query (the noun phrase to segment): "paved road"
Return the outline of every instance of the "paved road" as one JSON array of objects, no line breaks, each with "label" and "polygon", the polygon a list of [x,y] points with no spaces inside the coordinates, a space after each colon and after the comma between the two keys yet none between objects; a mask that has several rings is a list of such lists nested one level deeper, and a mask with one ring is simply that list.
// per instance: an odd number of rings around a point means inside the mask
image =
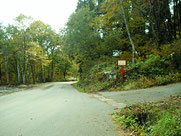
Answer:
[{"label": "paved road", "polygon": [[94,96],[100,99],[100,100],[104,101],[109,104],[115,107],[116,108],[121,108],[127,105],[138,103],[153,102],[159,101],[164,99],[170,96],[179,95],[181,95],[181,83],[175,83],[177,84],[172,84],[158,87],[154,87],[145,89],[141,89],[129,91],[111,92],[102,92],[98,94],[100,95],[96,95]]},{"label": "paved road", "polygon": [[119,132],[115,130],[115,127],[111,121],[110,114],[114,112],[114,108],[113,107],[94,98],[91,95],[78,92],[68,83],[51,83],[40,88],[36,88],[28,91],[20,92],[3,96],[0,97],[0,136],[115,136],[119,134]]},{"label": "paved road", "polygon": [[133,104],[139,102],[144,102],[157,101],[165,98],[171,95],[181,95],[181,83],[173,84],[165,86],[152,88],[129,91],[113,92],[104,92],[97,94],[87,94],[81,93],[74,89],[68,82],[66,83],[52,83],[43,85],[37,88],[32,89],[3,96],[0,97],[0,136],[118,136],[116,135],[122,136],[126,135],[115,130],[115,127],[111,121],[110,114],[113,113],[115,108],[120,108],[124,107],[129,104]]}]

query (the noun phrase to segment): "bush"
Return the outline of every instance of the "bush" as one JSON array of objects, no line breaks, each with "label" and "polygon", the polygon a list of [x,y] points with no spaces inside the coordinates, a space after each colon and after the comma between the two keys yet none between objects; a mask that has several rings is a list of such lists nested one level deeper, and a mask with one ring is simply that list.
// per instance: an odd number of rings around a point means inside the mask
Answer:
[{"label": "bush", "polygon": [[160,56],[156,55],[148,55],[146,60],[144,62],[142,61],[139,62],[132,66],[133,65],[128,66],[127,71],[125,74],[126,74],[126,78],[129,80],[130,79],[135,79],[133,80],[138,79],[144,77],[148,77],[152,78],[156,76],[157,75],[165,75],[163,74],[167,73],[167,69],[164,69],[167,67],[165,63],[166,58],[161,58]]},{"label": "bush", "polygon": [[181,73],[177,73],[179,72],[175,73],[169,73],[168,75],[162,76],[156,76],[155,79],[155,84],[158,85],[165,85],[171,83],[173,83],[181,81]]},{"label": "bush", "polygon": [[[140,61],[135,64],[136,65],[130,65],[128,62],[128,67],[125,67],[126,71],[124,74],[124,84],[122,84],[121,79],[121,72],[118,72],[118,68],[116,66],[116,60],[112,59],[104,58],[105,60],[102,59],[98,60],[96,65],[90,64],[89,62],[89,68],[88,66],[86,72],[83,73],[81,78],[77,85],[81,88],[81,87],[88,91],[89,92],[109,90],[126,90],[144,88],[161,85],[164,85],[181,81],[181,66],[180,69],[179,69],[173,60],[174,60],[174,56],[175,55],[171,54],[163,56],[155,55],[151,54],[153,55],[147,55],[145,61]],[[112,79],[110,80],[104,72],[107,72],[105,71],[110,71],[116,73],[117,77],[117,79]],[[178,53],[174,53],[177,54],[177,59],[178,57]],[[172,53],[172,51],[168,52]]]},{"label": "bush", "polygon": [[180,125],[181,117],[181,104],[180,106],[181,100],[181,96],[173,96],[175,97],[171,97],[167,100],[162,101],[153,103],[141,104],[137,104],[125,107],[125,108],[120,110],[120,112],[113,113],[113,117],[116,122],[120,124],[119,125],[125,129],[128,129],[133,133],[138,136],[140,135],[149,136],[180,136],[181,134],[181,123]]},{"label": "bush", "polygon": [[121,90],[125,90],[136,89],[145,88],[155,86],[165,85],[171,83],[180,82],[181,80],[181,73],[177,73],[179,72],[175,73],[170,73],[167,75],[158,75],[157,77],[157,74],[154,78],[142,77],[140,78],[135,81],[136,80],[130,80],[125,83]]},{"label": "bush", "polygon": [[181,126],[179,122],[181,121],[177,120],[179,119],[169,113],[163,113],[159,116],[161,116],[161,118],[155,125],[150,128],[151,132],[150,130],[150,136],[180,136],[181,134]]},{"label": "bush", "polygon": [[168,63],[172,62],[171,65],[172,69],[181,69],[181,60],[180,62],[181,58],[181,40],[176,40],[178,41],[175,41],[171,44],[163,45],[160,47],[161,51],[160,52],[160,56],[165,57],[168,55],[172,58],[172,59],[173,60]]},{"label": "bush", "polygon": [[118,70],[116,68],[116,60],[114,64],[113,63],[114,61],[110,59],[109,60],[104,58],[105,60],[100,61],[99,59],[97,62],[101,62],[102,63],[91,66],[88,70],[87,68],[87,72],[84,72],[80,80],[77,84],[78,87],[83,88],[89,92],[102,91],[107,89],[110,88],[115,85],[115,80],[110,79],[107,77],[109,76],[104,73],[108,71],[115,73],[117,73],[114,71]]}]

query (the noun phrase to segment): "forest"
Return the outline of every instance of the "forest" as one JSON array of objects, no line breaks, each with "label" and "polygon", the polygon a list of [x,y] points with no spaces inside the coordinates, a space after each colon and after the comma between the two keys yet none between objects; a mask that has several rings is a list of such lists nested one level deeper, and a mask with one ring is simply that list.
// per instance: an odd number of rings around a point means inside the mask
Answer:
[{"label": "forest", "polygon": [[37,21],[32,18],[28,16],[22,14],[15,18],[16,25],[9,25],[6,27],[0,24],[0,84],[21,84],[38,83],[42,82],[53,81],[53,79],[62,79],[66,78],[67,72],[71,67],[71,63],[64,53],[62,52],[61,39],[60,35],[55,32],[50,26],[45,24],[41,21],[37,20]]},{"label": "forest", "polygon": [[[22,84],[54,81],[58,79],[64,79],[67,77],[78,77],[79,81],[78,86],[85,88],[85,86],[89,86],[91,82],[101,90],[110,86],[117,84],[115,80],[108,83],[102,79],[106,79],[104,72],[107,71],[116,71],[116,59],[120,58],[128,60],[127,75],[125,75],[127,81],[138,80],[138,79],[146,81],[154,79],[159,79],[158,75],[165,77],[175,76],[177,80],[169,79],[173,81],[179,81],[180,77],[181,63],[181,1],[179,0],[92,0],[78,0],[77,7],[74,13],[69,18],[64,29],[61,29],[57,34],[49,25],[45,24],[41,21],[35,21],[30,17],[21,14],[15,19],[16,24],[6,27],[0,24],[0,84]],[[94,82],[102,84],[100,88]],[[117,56],[112,56],[116,52]]]},{"label": "forest", "polygon": [[[62,39],[63,39],[62,43],[66,50],[65,51],[71,60],[74,60],[79,66],[79,73],[80,79],[77,85],[79,87],[86,91],[99,91],[111,88],[122,87],[115,90],[122,90],[148,87],[150,86],[166,84],[180,81],[181,77],[181,60],[181,4],[180,0],[125,0],[127,1],[119,0],[79,0],[76,12],[71,15],[67,23]],[[128,60],[128,66],[124,75],[125,81],[123,88],[120,80],[121,76],[116,65],[116,59],[124,59]],[[109,79],[105,72],[116,73],[117,79]],[[114,56],[115,52],[118,56]]]}]

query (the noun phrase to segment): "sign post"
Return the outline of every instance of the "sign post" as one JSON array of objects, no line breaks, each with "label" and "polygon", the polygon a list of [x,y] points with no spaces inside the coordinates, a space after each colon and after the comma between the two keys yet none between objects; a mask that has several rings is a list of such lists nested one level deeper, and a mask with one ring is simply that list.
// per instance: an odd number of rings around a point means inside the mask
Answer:
[{"label": "sign post", "polygon": [[124,82],[123,77],[123,73],[127,71],[122,67],[127,66],[127,60],[119,59],[117,61],[117,66],[122,68],[119,70],[122,74],[122,84]]}]

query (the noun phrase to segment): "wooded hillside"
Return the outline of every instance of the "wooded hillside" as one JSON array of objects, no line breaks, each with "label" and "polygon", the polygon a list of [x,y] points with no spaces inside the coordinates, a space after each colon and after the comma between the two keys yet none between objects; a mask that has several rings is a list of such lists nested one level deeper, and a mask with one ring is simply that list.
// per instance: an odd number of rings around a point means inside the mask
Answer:
[{"label": "wooded hillside", "polygon": [[[176,70],[178,73],[181,63],[181,13],[181,0],[105,0],[79,0],[76,12],[71,15],[67,24],[63,38],[63,42],[64,48],[70,59],[74,60],[79,64],[80,80],[79,85],[83,87],[89,86],[93,81],[95,86],[100,89],[105,87],[100,87],[102,82],[105,82],[105,77],[104,72],[108,71],[117,72],[116,63],[116,59],[128,59],[128,69],[130,69],[131,75],[130,77],[130,73],[125,77],[128,81],[131,78],[137,80],[142,77],[147,77],[151,80],[157,78],[154,76],[160,76],[172,73]],[[101,86],[111,86],[110,80],[109,82]],[[113,52],[117,52],[117,57],[113,57]]]},{"label": "wooded hillside", "polygon": [[[165,60],[164,67],[166,68],[166,63],[173,65],[169,69],[177,70],[180,69],[181,61],[181,1],[179,0],[97,0],[78,0],[76,11],[71,15],[64,29],[57,34],[50,26],[45,24],[41,21],[35,21],[30,17],[21,15],[16,18],[16,24],[5,27],[0,24],[0,83],[7,84],[32,83],[50,81],[63,78],[71,71],[72,76],[76,76],[78,71],[80,79],[90,76],[89,71],[102,63],[107,63],[111,65],[111,67],[115,66],[116,60],[117,58],[126,59],[128,60],[128,66],[134,66],[144,62],[149,58],[148,55],[154,55]],[[118,57],[113,57],[113,53],[117,52]],[[103,71],[109,67],[104,66]]]},{"label": "wooded hillside", "polygon": [[[101,55],[112,56],[113,50],[119,50],[126,53],[128,59],[131,55],[132,47],[130,41],[129,42],[128,32],[125,26],[128,25],[131,37],[135,47],[135,52],[136,58],[144,59],[148,54],[156,53],[158,54],[163,45],[173,43],[181,38],[181,5],[180,0],[163,0],[159,1],[155,0],[127,0],[123,2],[122,0],[96,0],[98,1],[90,0],[79,0],[76,12],[70,16],[67,26],[65,30],[64,39],[63,43],[68,50],[69,55],[77,58],[80,60],[87,58],[93,59],[100,58]],[[124,9],[121,9],[122,2]],[[127,23],[126,25],[124,19],[126,19]],[[124,10],[125,16],[123,14],[123,10]]]}]

